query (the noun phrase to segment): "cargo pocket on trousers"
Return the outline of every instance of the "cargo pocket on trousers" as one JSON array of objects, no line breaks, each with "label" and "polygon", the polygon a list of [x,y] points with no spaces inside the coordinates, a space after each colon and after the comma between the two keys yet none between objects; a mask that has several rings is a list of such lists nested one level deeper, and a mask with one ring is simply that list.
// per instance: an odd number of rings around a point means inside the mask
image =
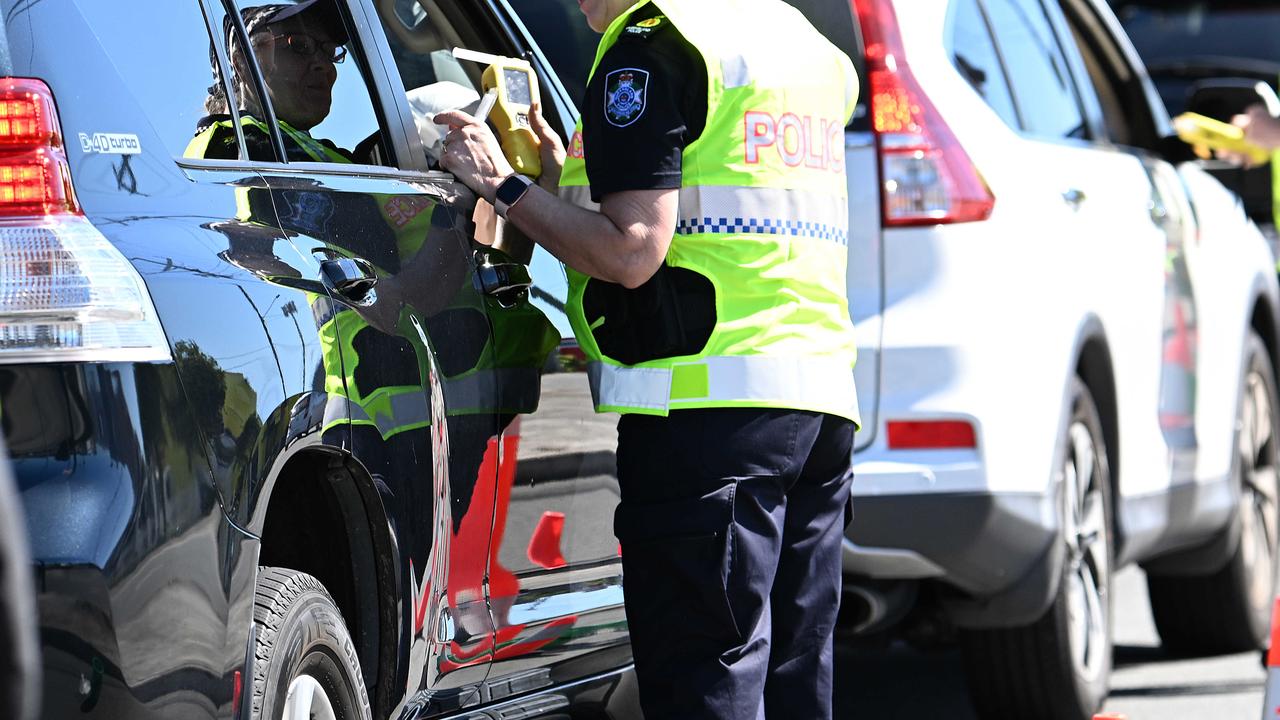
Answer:
[{"label": "cargo pocket on trousers", "polygon": [[735,486],[727,486],[700,498],[652,504],[620,504],[615,514],[615,533],[621,542],[628,618],[634,643],[638,634],[664,643],[676,638],[695,643],[701,639],[721,651],[741,642],[743,637],[729,597],[735,574],[733,505]]}]

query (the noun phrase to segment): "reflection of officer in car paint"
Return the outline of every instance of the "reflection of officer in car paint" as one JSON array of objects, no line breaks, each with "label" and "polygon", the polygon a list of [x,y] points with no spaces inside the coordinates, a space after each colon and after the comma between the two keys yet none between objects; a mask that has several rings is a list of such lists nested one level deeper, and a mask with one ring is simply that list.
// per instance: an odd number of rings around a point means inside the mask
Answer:
[{"label": "reflection of officer in car paint", "polygon": [[[455,238],[455,214],[424,195],[346,195],[338,209],[332,196],[309,180],[295,177],[274,180],[275,213],[285,233],[303,235],[340,256],[358,256],[370,262],[379,278],[374,303],[358,307],[333,306],[329,312],[316,314],[326,370],[326,429],[333,423],[334,408],[346,405],[356,445],[382,450],[362,453],[362,461],[386,494],[392,491],[381,479],[402,478],[395,488],[397,504],[433,503],[432,514],[452,530],[454,549],[483,546],[491,528],[487,517],[468,520],[473,497],[493,498],[493,474],[479,472],[488,439],[516,413],[533,411],[539,384],[536,375],[559,337],[549,322],[527,302],[496,311],[492,322],[504,326],[504,343],[490,348],[490,320],[467,288],[468,249]],[[363,152],[353,154],[308,134],[329,112],[336,65],[344,51],[334,38],[346,38],[328,0],[248,8],[242,15],[280,126],[289,162],[358,162]],[[450,344],[438,376],[449,403],[448,506],[439,505],[439,493],[429,492],[428,472],[418,461],[434,454],[422,432],[408,432],[432,425],[428,390],[421,385],[434,358],[426,337],[447,338]],[[267,117],[256,97],[246,57],[233,31],[227,36],[244,136],[250,159],[275,160],[269,126],[258,119]],[[203,120],[186,153],[190,158],[237,159],[238,143],[221,83],[216,83],[206,104],[211,115]],[[483,597],[483,577],[461,574],[469,563],[451,564],[447,582],[451,606],[466,597]],[[433,524],[397,529],[405,548],[429,545]],[[258,190],[243,189],[243,210],[270,212]],[[268,250],[255,255],[257,269],[281,280]],[[464,612],[456,613],[458,625],[478,632],[483,623]],[[426,334],[420,332],[414,317],[421,318]],[[513,381],[512,373],[531,375]]]}]

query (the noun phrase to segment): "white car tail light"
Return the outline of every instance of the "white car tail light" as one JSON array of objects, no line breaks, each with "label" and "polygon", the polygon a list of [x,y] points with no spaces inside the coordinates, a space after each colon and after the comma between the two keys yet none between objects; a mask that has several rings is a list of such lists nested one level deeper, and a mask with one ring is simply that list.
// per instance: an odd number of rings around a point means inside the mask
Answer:
[{"label": "white car tail light", "polygon": [[40,80],[3,77],[0,81],[0,363],[55,361],[148,361],[169,359],[169,348],[143,281],[128,260],[84,217],[75,198],[51,90]]},{"label": "white car tail light", "polygon": [[870,89],[870,110],[882,165],[882,196],[885,226],[929,225],[986,220],[994,207],[994,197],[969,158],[924,92],[907,65],[897,19],[890,0],[853,0],[863,33]]}]

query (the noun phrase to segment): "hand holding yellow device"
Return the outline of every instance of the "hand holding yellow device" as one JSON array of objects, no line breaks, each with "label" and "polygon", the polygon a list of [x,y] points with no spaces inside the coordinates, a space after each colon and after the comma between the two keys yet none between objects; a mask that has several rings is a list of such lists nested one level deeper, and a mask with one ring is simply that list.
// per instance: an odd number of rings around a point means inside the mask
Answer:
[{"label": "hand holding yellow device", "polygon": [[1204,146],[1216,151],[1226,151],[1246,156],[1255,165],[1264,164],[1270,160],[1271,152],[1246,140],[1243,129],[1200,114],[1187,112],[1173,119],[1174,128],[1180,139],[1194,146]]},{"label": "hand holding yellow device", "polygon": [[457,48],[453,48],[454,58],[479,62],[488,65],[482,76],[482,85],[487,92],[497,92],[492,109],[485,117],[494,125],[505,156],[517,172],[534,179],[541,175],[540,144],[531,127],[529,115],[531,105],[539,100],[537,79],[529,63],[524,60]]}]

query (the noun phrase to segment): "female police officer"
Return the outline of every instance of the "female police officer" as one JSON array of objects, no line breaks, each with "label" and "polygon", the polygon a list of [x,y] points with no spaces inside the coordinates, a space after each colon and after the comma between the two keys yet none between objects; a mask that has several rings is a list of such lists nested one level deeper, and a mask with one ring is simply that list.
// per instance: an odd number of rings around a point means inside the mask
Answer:
[{"label": "female police officer", "polygon": [[858,90],[851,62],[784,2],[773,0],[578,0],[592,28],[604,34],[588,87],[583,118],[565,156],[559,142],[536,113],[532,118],[551,177],[563,157],[558,196],[514,173],[487,126],[462,112],[442,113],[435,120],[451,127],[442,164],[567,266],[570,279],[569,312],[586,355],[597,410],[620,412],[618,470],[622,499],[614,521],[623,552],[626,606],[644,710],[647,718],[830,718],[831,712],[831,634],[841,593],[840,550],[849,494],[852,439],[858,417],[852,370],[856,346],[845,300],[847,208],[842,135]]}]

